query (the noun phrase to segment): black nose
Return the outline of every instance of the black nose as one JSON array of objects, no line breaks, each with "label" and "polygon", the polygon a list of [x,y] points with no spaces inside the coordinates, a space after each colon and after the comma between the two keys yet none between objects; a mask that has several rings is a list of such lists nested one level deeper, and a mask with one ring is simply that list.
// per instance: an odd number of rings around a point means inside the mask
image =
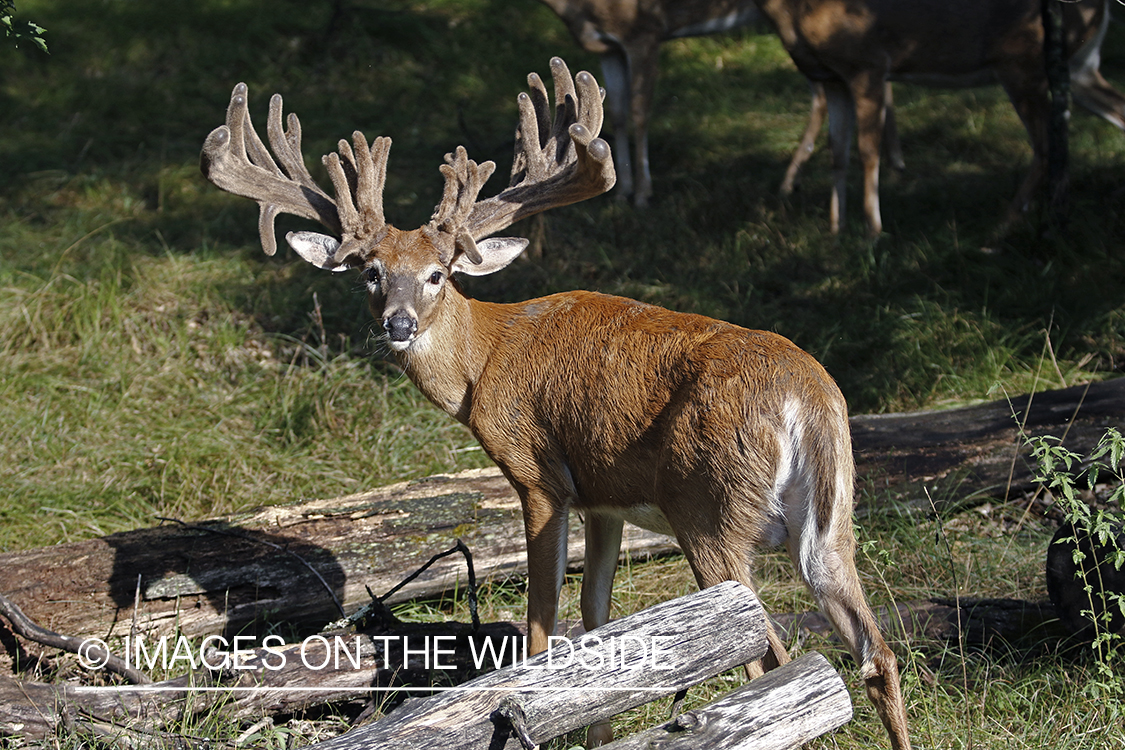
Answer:
[{"label": "black nose", "polygon": [[404,313],[397,313],[383,321],[384,328],[389,335],[392,341],[407,341],[417,329],[417,321],[412,317]]}]

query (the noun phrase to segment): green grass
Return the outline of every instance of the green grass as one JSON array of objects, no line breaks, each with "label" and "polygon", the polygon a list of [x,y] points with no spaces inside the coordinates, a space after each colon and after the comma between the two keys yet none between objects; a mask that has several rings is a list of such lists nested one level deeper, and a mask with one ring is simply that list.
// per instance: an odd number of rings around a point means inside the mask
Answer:
[{"label": "green grass", "polygon": [[[156,514],[194,520],[264,504],[345,493],[406,478],[484,465],[470,433],[431,407],[381,354],[358,280],[308,269],[285,250],[269,259],[258,248],[255,205],[210,187],[197,171],[201,141],[222,119],[234,83],[249,83],[252,117],[263,127],[269,94],[277,91],[301,118],[310,165],[354,129],[394,138],[386,194],[388,219],[405,228],[425,222],[441,195],[441,156],[459,144],[509,170],[517,92],[558,53],[575,69],[599,70],[546,8],[531,0],[353,0],[334,18],[332,4],[222,0],[172,4],[31,0],[18,4],[20,16],[45,26],[51,54],[0,46],[0,500],[0,552],[151,525]],[[733,36],[678,41],[664,46],[651,135],[656,196],[641,212],[606,196],[533,219],[510,231],[535,237],[541,256],[465,285],[474,296],[505,302],[578,287],[615,293],[785,334],[820,359],[838,380],[854,413],[946,406],[1110,376],[1125,364],[1125,184],[1125,136],[1078,110],[1071,122],[1071,223],[1049,232],[1037,212],[999,244],[992,231],[1027,167],[1031,153],[1014,111],[997,88],[942,93],[901,85],[894,92],[908,171],[883,176],[884,235],[875,245],[862,238],[857,171],[853,174],[849,231],[837,239],[826,232],[830,158],[821,149],[806,167],[800,191],[786,201],[776,191],[807,114],[808,88],[772,35],[752,30]],[[932,644],[900,644],[917,744],[934,747],[1093,747],[1089,727],[1116,726],[1104,747],[1121,746],[1119,701],[1088,701],[1085,661],[1028,647],[963,655]],[[1050,529],[1033,523],[1018,534],[969,512],[949,522],[950,555],[936,541],[933,520],[890,513],[865,520],[863,538],[874,552],[861,562],[869,594],[878,603],[939,595],[1043,598],[1041,563]],[[683,561],[636,567],[622,574],[617,613],[691,590]],[[778,611],[810,606],[784,559],[768,555],[761,563],[767,604]],[[857,719],[830,742],[857,748],[882,737],[861,694],[856,692]],[[1115,24],[1103,48],[1103,74],[1125,90],[1125,30]],[[517,590],[500,596],[494,615],[518,620],[523,603]],[[826,643],[846,675],[851,665]],[[283,217],[280,231],[302,225]]]}]

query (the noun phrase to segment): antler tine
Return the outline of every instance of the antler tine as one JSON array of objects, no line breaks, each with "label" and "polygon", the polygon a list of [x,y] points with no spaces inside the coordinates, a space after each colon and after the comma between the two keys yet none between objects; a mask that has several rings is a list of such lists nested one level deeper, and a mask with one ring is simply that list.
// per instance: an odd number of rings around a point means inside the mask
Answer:
[{"label": "antler tine", "polygon": [[443,262],[449,262],[452,258],[455,245],[461,248],[473,263],[479,264],[481,259],[472,235],[465,232],[465,223],[473,209],[480,191],[487,180],[495,170],[496,164],[490,160],[479,164],[469,158],[464,147],[459,146],[454,153],[445,154],[445,163],[439,168],[446,180],[442,199],[435,211],[428,226],[430,231],[445,236],[445,241],[438,239]]},{"label": "antler tine", "polygon": [[353,134],[354,149],[345,139],[338,142],[338,153],[330,153],[323,158],[339,200],[340,219],[344,236],[344,244],[354,241],[367,241],[382,233],[386,228],[382,197],[386,176],[386,168],[391,142],[391,138],[377,137],[369,148],[364,134],[357,130]]},{"label": "antler tine", "polygon": [[315,184],[305,168],[300,153],[300,126],[294,114],[289,117],[289,132],[283,132],[281,126],[281,97],[276,95],[271,102],[271,114],[268,125],[271,143],[285,171],[279,168],[253,127],[248,109],[246,84],[240,82],[233,90],[227,112],[226,124],[215,129],[206,137],[201,154],[201,170],[207,179],[225,191],[253,199],[260,207],[259,232],[263,250],[270,256],[276,252],[274,221],[278,213],[288,213],[320,222],[337,234],[341,229],[336,203]]},{"label": "antler tine", "polygon": [[363,133],[356,131],[353,135],[357,152],[363,154],[358,164],[358,179],[356,195],[358,206],[370,223],[370,231],[381,231],[385,224],[383,209],[383,195],[386,179],[386,170],[391,142],[390,137],[376,137],[369,149]]},{"label": "antler tine", "polygon": [[552,120],[545,87],[539,77],[533,73],[528,78],[530,92],[518,96],[520,117],[510,186],[498,195],[475,204],[463,224],[463,232],[478,240],[503,229],[516,221],[549,208],[567,205],[598,195],[610,189],[616,181],[609,144],[597,137],[603,121],[602,104],[604,93],[592,75],[584,71],[572,79],[568,68],[559,57],[551,59],[552,76],[555,83],[555,106]]}]

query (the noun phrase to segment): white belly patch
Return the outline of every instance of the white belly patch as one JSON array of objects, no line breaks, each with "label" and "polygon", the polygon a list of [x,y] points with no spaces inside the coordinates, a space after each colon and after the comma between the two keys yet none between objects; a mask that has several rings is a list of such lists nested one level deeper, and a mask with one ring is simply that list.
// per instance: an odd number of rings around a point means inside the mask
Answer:
[{"label": "white belly patch", "polygon": [[658,533],[674,536],[674,532],[665,516],[657,506],[648,504],[640,504],[627,507],[603,507],[591,508],[591,512],[620,518],[638,527]]}]

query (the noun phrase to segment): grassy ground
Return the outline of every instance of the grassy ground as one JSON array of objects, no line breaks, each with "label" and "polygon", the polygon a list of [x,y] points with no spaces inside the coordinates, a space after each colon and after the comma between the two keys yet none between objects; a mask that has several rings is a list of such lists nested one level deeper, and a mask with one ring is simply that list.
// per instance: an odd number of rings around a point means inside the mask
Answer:
[{"label": "grassy ground", "polygon": [[[221,122],[232,86],[246,80],[259,127],[275,90],[301,118],[310,162],[354,128],[394,137],[386,196],[389,220],[407,228],[424,222],[441,196],[441,156],[458,144],[508,170],[517,95],[531,69],[546,75],[550,55],[596,72],[597,61],[579,51],[555,16],[532,0],[354,0],[336,17],[332,4],[236,0],[171,3],[19,2],[19,14],[47,28],[51,54],[0,47],[0,467],[0,551],[53,543],[150,524],[154,515],[200,518],[271,502],[340,494],[395,480],[484,464],[471,435],[429,406],[379,353],[359,283],[259,251],[254,205],[208,186],[196,167],[202,138]],[[577,287],[617,293],[784,334],[825,362],[856,413],[942,406],[1109,376],[1125,363],[1125,264],[1119,251],[1125,231],[1125,136],[1079,110],[1071,121],[1072,213],[1067,228],[1046,233],[1037,214],[1000,243],[991,232],[1028,166],[1029,151],[1021,126],[1000,90],[936,92],[902,86],[895,93],[908,170],[883,177],[884,236],[874,245],[862,238],[858,213],[840,239],[827,234],[828,156],[814,155],[797,196],[784,202],[775,193],[807,113],[807,88],[772,35],[753,32],[666,44],[651,136],[656,196],[645,212],[602,197],[513,228],[534,238],[542,256],[468,285],[472,294],[503,302]],[[904,643],[908,701],[921,747],[1123,746],[1118,701],[1090,701],[1087,664],[1031,647],[964,654]],[[949,548],[935,540],[934,520],[892,514],[865,522],[864,576],[875,601],[945,595],[1042,598],[1041,563],[1050,528],[1037,520],[1015,532],[1001,520],[1019,509],[996,508],[991,517],[958,517]],[[690,586],[682,563],[629,571],[618,610],[627,611]],[[763,593],[776,610],[809,605],[783,561],[768,557],[762,579],[781,581]],[[823,746],[861,747],[880,733],[859,693],[857,720]],[[1114,25],[1103,49],[1103,71],[1125,91],[1125,32]]]}]

